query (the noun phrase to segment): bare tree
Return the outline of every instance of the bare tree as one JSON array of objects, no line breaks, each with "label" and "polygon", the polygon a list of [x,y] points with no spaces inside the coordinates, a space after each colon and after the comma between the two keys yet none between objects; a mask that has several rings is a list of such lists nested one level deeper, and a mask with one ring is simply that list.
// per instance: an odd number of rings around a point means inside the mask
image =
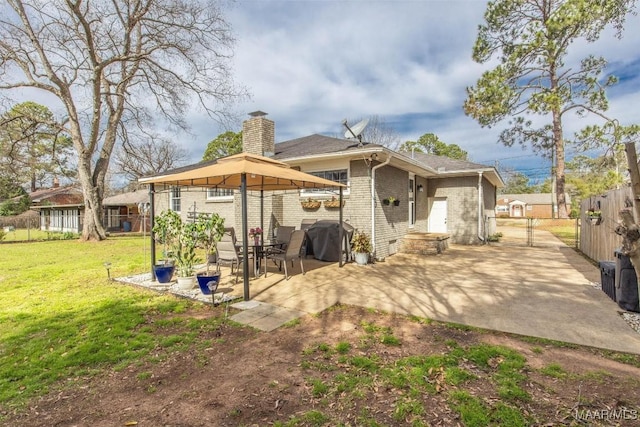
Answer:
[{"label": "bare tree", "polygon": [[222,121],[230,118],[226,105],[244,94],[233,86],[229,66],[234,41],[219,4],[213,1],[147,0],[121,0],[85,2],[78,0],[8,0],[0,18],[0,89],[7,90],[30,88],[45,92],[56,99],[65,109],[60,131],[70,134],[77,157],[78,177],[83,189],[85,209],[82,238],[100,240],[107,238],[101,220],[105,178],[116,142],[125,140],[128,126],[147,126],[154,115],[176,128],[186,128],[185,113],[195,104],[201,106],[211,118]]},{"label": "bare tree", "polygon": [[363,141],[374,143],[384,146],[395,151],[399,146],[401,141],[399,136],[392,127],[387,124],[380,116],[374,114],[370,119],[366,127],[363,132]]},{"label": "bare tree", "polygon": [[149,140],[137,143],[127,142],[123,144],[122,148],[116,151],[114,159],[115,173],[124,175],[130,181],[135,181],[141,177],[156,174],[183,165],[188,159],[188,152],[170,140],[161,139],[156,142],[156,140]]},{"label": "bare tree", "polygon": [[[368,119],[345,120],[352,127],[359,123],[360,121],[367,120],[366,126],[360,133],[360,139],[364,142],[382,145],[393,150],[397,149],[400,145],[400,137],[391,126],[386,123],[384,119],[377,115],[372,115]],[[344,136],[348,138],[354,137],[349,130],[348,130],[334,136],[337,138],[342,138]]]}]

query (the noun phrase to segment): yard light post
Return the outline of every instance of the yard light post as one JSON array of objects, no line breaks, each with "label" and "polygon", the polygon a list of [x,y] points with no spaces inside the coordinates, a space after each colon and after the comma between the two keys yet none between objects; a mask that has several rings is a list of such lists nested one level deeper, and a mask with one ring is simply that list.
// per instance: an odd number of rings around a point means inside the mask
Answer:
[{"label": "yard light post", "polygon": [[103,264],[107,271],[108,276],[108,280],[111,281],[110,270],[111,266],[111,262],[104,262]]}]

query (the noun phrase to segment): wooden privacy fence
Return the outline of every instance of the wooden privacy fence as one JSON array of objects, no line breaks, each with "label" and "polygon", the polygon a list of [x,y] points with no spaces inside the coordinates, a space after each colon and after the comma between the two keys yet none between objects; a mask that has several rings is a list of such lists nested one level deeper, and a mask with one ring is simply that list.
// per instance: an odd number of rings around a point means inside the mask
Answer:
[{"label": "wooden privacy fence", "polygon": [[[604,194],[587,198],[581,202],[580,225],[580,250],[591,259],[598,262],[602,260],[615,261],[614,251],[622,245],[622,237],[616,234],[614,230],[618,224],[619,218],[618,212],[626,207],[631,209],[632,197],[632,192],[630,186],[615,190],[611,190]],[[588,213],[589,211],[600,212],[601,218],[599,222],[590,218]]]}]

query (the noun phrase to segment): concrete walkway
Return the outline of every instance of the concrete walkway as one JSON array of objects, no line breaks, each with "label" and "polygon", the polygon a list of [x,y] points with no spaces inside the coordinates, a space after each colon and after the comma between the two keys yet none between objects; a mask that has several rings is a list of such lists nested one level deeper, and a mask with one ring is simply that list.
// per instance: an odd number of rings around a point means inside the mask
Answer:
[{"label": "concrete walkway", "polygon": [[[292,320],[292,313],[318,313],[338,303],[361,306],[494,330],[625,352],[640,354],[640,334],[632,329],[620,314],[621,309],[603,292],[593,285],[600,282],[600,272],[598,268],[547,232],[536,230],[535,247],[510,244],[509,232],[523,233],[523,229],[499,230],[505,234],[504,243],[486,246],[451,246],[445,253],[435,256],[418,256],[398,254],[372,265],[360,266],[351,263],[342,267],[309,259],[305,261],[306,276],[301,275],[297,268],[289,281],[271,264],[269,276],[251,280],[251,300],[266,304],[255,317],[245,312],[234,315],[233,319],[264,330],[270,330],[278,326],[273,317],[264,314],[265,307],[274,306],[290,310],[281,323]],[[232,291],[242,293],[242,280]]]}]

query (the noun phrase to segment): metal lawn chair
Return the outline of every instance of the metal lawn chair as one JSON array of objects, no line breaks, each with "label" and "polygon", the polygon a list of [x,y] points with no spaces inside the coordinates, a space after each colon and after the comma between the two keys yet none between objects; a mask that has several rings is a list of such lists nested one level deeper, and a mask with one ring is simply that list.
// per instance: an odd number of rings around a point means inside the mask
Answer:
[{"label": "metal lawn chair", "polygon": [[[238,247],[233,228],[227,228],[220,241],[216,243],[217,263],[218,272],[221,264],[229,264],[231,268],[231,274],[233,274],[234,266],[236,266],[236,277],[235,282],[237,283],[241,264],[242,264],[244,256],[241,252],[239,247]],[[253,259],[253,254],[248,254],[249,258]],[[255,277],[255,270],[254,275]]]},{"label": "metal lawn chair", "polygon": [[290,238],[285,251],[284,252],[270,253],[265,256],[265,269],[264,267],[265,277],[267,276],[267,259],[272,259],[275,263],[280,262],[280,270],[284,264],[284,267],[286,281],[289,277],[287,265],[290,261],[293,268],[293,260],[300,260],[301,271],[303,275],[305,274],[303,262],[303,258],[301,252],[306,239],[306,234],[304,230],[294,230],[291,234]]}]

